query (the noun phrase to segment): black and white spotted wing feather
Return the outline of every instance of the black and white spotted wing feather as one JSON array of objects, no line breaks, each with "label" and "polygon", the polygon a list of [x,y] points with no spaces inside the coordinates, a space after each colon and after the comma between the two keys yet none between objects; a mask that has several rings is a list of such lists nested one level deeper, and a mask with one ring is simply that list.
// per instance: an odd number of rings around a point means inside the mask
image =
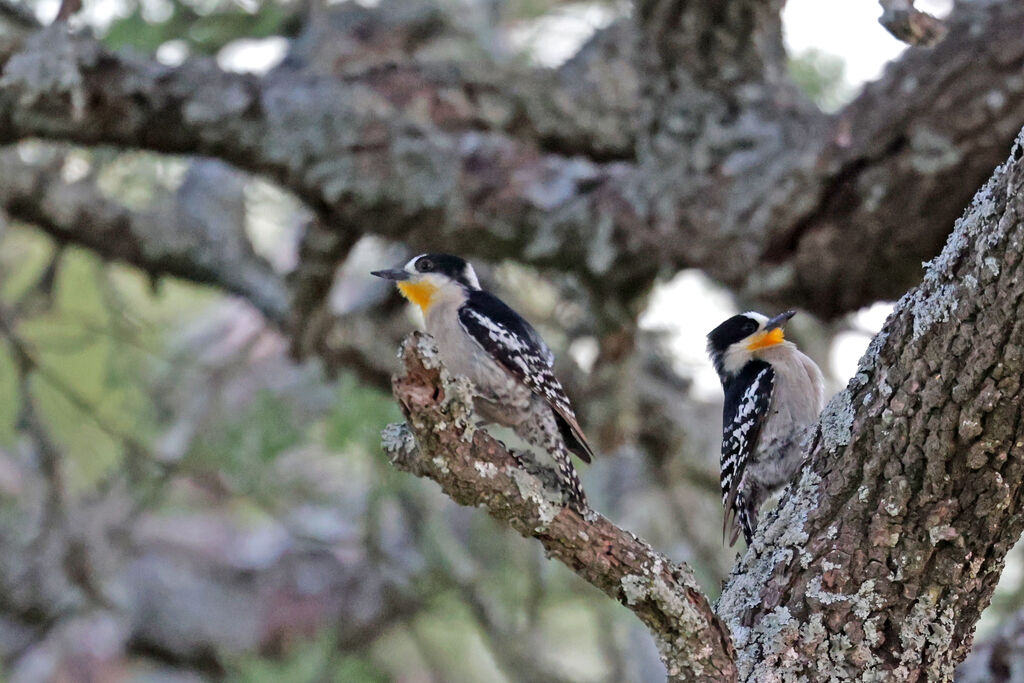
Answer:
[{"label": "black and white spotted wing feather", "polygon": [[554,413],[567,448],[586,462],[590,462],[593,455],[562,386],[553,373],[553,354],[531,325],[497,297],[484,290],[472,290],[458,312],[459,322],[467,334],[479,344],[488,354],[550,406]]},{"label": "black and white spotted wing feather", "polygon": [[730,545],[734,543],[741,528],[748,546],[752,539],[753,525],[740,489],[745,467],[753,456],[765,419],[769,412],[775,381],[775,371],[769,363],[759,360],[748,363],[739,374],[727,381],[724,386],[725,396],[720,472],[724,508],[723,535],[728,528],[732,527]]}]

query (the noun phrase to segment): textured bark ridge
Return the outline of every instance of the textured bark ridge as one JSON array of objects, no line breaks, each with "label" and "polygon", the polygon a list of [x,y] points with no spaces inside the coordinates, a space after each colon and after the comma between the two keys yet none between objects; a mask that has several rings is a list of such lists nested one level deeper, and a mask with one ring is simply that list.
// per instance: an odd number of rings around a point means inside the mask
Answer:
[{"label": "textured bark ridge", "polygon": [[824,414],[809,465],[738,566],[720,601],[719,614],[731,624],[737,645],[741,680],[790,680],[828,670],[867,680],[947,680],[970,649],[975,624],[996,586],[1006,554],[1024,529],[1019,503],[1024,485],[1024,423],[1021,419],[1021,378],[1024,371],[1024,168],[1024,134],[1015,145],[1010,159],[980,192],[955,229],[941,255],[930,263],[923,284],[905,296],[874,342],[846,390],[835,397]]},{"label": "textured bark ridge", "polygon": [[442,366],[430,337],[416,332],[403,343],[404,374],[394,379],[394,391],[409,422],[391,426],[384,432],[383,448],[398,468],[436,481],[450,498],[464,505],[481,506],[524,536],[539,539],[549,556],[560,561],[582,578],[633,611],[652,631],[672,680],[735,681],[735,655],[728,632],[716,616],[688,566],[676,564],[643,541],[592,511],[584,517],[561,504],[562,496],[538,476],[522,470],[512,452],[474,425],[471,388],[465,380],[453,381]]}]

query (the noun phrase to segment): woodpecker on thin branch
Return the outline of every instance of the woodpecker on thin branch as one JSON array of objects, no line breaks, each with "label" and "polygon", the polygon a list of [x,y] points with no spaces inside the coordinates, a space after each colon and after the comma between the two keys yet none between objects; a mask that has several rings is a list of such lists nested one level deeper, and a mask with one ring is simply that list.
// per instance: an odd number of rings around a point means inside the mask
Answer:
[{"label": "woodpecker on thin branch", "polygon": [[824,378],[817,364],[784,338],[783,327],[796,312],[788,311],[770,319],[760,313],[750,312],[731,317],[709,333],[707,349],[724,389],[723,434],[721,451],[720,476],[724,507],[723,534],[731,527],[730,545],[734,544],[741,530],[749,546],[756,528],[759,507],[771,494],[792,480],[802,465],[804,441],[810,426],[815,424],[824,405]]},{"label": "woodpecker on thin branch", "polygon": [[412,259],[402,268],[372,272],[376,276],[395,281],[400,292],[423,311],[427,331],[436,341],[441,358],[451,373],[471,379],[475,388],[474,409],[485,421],[512,428],[519,437],[550,455],[572,507],[582,512],[587,508],[586,496],[571,460],[570,451],[589,463],[594,454],[579,425],[569,400],[553,372],[553,354],[531,325],[496,296],[482,289],[472,266],[460,257],[446,254],[423,254]]}]

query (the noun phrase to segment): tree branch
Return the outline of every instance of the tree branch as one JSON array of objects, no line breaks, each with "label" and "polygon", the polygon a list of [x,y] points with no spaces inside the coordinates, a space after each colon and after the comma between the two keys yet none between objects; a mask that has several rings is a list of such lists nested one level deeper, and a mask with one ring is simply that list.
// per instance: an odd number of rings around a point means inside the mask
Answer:
[{"label": "tree branch", "polygon": [[394,392],[409,422],[390,426],[384,433],[384,448],[397,468],[436,481],[448,496],[460,504],[485,507],[490,514],[522,534],[540,540],[549,556],[559,560],[587,582],[632,610],[652,630],[672,680],[733,681],[735,655],[728,632],[718,620],[688,567],[676,564],[633,535],[592,511],[585,517],[561,505],[561,492],[553,492],[539,476],[523,471],[513,454],[502,444],[476,428],[472,419],[471,392],[464,380],[452,381],[441,365],[430,337],[415,332],[402,344],[404,374],[394,379]]},{"label": "tree branch", "polygon": [[[283,68],[262,78],[221,72],[210,61],[190,60],[175,69],[105,50],[94,41],[51,27],[37,33],[5,64],[0,102],[0,142],[38,136],[87,144],[111,144],[175,153],[210,155],[279,181],[318,212],[322,225],[311,228],[311,240],[327,234],[348,244],[366,230],[420,247],[461,251],[470,256],[516,260],[575,275],[605,310],[597,312],[613,325],[630,318],[658,273],[696,266],[750,298],[773,306],[796,303],[828,318],[898,293],[918,280],[917,262],[932,255],[968,197],[951,190],[983,178],[1024,118],[1024,87],[1011,77],[1024,66],[1024,8],[1013,2],[960,3],[949,19],[950,35],[935,50],[914,52],[836,120],[822,115],[800,96],[786,77],[776,4],[746,3],[720,15],[676,0],[649,0],[638,11],[645,85],[636,95],[621,86],[631,80],[629,51],[611,51],[599,39],[560,75],[533,71],[517,76],[511,89],[466,64],[408,63],[337,75]],[[586,88],[586,107],[609,114],[581,117],[568,83],[589,83],[594,73],[610,74],[608,88]],[[628,152],[636,126],[622,125],[625,137],[602,133],[631,118],[641,119],[638,162]],[[835,258],[853,248],[871,259]],[[913,237],[892,240],[893,224]],[[665,15],[674,22],[667,32],[658,20]]]},{"label": "tree branch", "polygon": [[244,210],[241,185],[233,171],[211,160],[194,161],[177,196],[162,197],[150,211],[133,211],[106,197],[90,176],[71,182],[62,179],[63,155],[49,156],[27,162],[17,150],[0,151],[0,206],[12,217],[33,224],[59,241],[89,248],[104,258],[138,267],[152,277],[170,275],[203,284],[214,285],[246,299],[275,323],[284,324],[290,304],[284,282],[263,259],[254,254],[244,234]]},{"label": "tree branch", "polygon": [[801,305],[828,317],[883,299],[895,300],[921,279],[920,263],[938,254],[953,224],[1005,154],[1024,121],[1024,83],[1019,76],[1024,66],[1024,5],[1014,2],[958,3],[948,18],[949,36],[933,49],[912,48],[833,119],[821,140],[826,145],[814,154],[814,167],[800,170],[795,177],[796,191],[772,196],[784,202],[770,208],[762,268],[723,276],[743,291],[781,306]]},{"label": "tree branch", "polygon": [[[800,304],[824,316],[835,315],[900,291],[919,277],[915,265],[939,247],[945,225],[968,200],[949,190],[997,163],[996,154],[1024,117],[1024,93],[1008,76],[1024,66],[1024,11],[1018,3],[959,4],[949,19],[950,36],[933,52],[916,52],[835,122],[820,115],[785,82],[776,18],[764,8],[755,11],[739,39],[725,41],[725,28],[710,30],[708,41],[744,73],[743,101],[729,99],[736,82],[718,79],[707,58],[699,75],[677,72],[675,80],[693,86],[672,96],[688,102],[682,111],[665,99],[662,112],[677,114],[642,137],[643,163],[599,162],[608,153],[579,144],[589,135],[566,124],[576,110],[542,121],[543,100],[560,101],[544,76],[518,78],[512,95],[497,85],[482,86],[467,67],[410,65],[335,78],[280,70],[262,79],[219,72],[209,61],[189,60],[176,70],[104,50],[92,41],[47,28],[6,63],[0,100],[0,141],[39,135],[90,144],[111,143],[170,153],[211,155],[282,182],[320,214],[326,230],[339,234],[371,230],[391,239],[497,259],[513,256],[520,261],[573,273],[610,309],[607,320],[621,319],[662,270],[698,265],[751,300]],[[628,118],[646,98],[670,96],[651,84],[636,103],[616,105]],[[877,258],[837,259],[835,245],[849,243]],[[687,62],[653,46],[666,68],[684,70]],[[913,226],[914,239],[892,241],[892,223]],[[886,108],[897,105],[923,117],[894,120]],[[966,80],[971,86],[967,103],[948,96]],[[596,70],[609,51],[594,48],[585,54]],[[559,147],[593,156],[588,160],[545,151]],[[947,101],[955,117],[927,116]],[[741,49],[742,41],[765,46],[753,55]],[[677,134],[680,111],[694,114]],[[571,68],[586,74],[586,59]],[[650,40],[674,40],[672,32]],[[608,90],[622,100],[627,90]],[[587,105],[603,99],[597,91]]]}]

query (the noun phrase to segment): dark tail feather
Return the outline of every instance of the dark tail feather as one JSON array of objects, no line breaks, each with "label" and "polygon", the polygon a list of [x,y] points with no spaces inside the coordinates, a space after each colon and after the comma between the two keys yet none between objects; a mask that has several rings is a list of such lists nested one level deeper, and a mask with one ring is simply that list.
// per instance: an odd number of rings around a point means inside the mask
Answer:
[{"label": "dark tail feather", "polygon": [[753,534],[757,527],[758,515],[757,505],[753,500],[749,501],[741,494],[737,494],[735,502],[735,518],[733,521],[732,531],[729,543],[730,547],[735,544],[741,530],[743,534],[746,544],[749,547],[752,543]]},{"label": "dark tail feather", "polygon": [[582,514],[590,507],[577,472],[573,466],[569,453],[563,450],[556,459],[559,477],[564,489],[568,495],[569,506],[578,512]]},{"label": "dark tail feather", "polygon": [[590,448],[576,433],[568,421],[563,418],[557,411],[552,411],[554,412],[559,431],[568,450],[577,456],[584,462],[589,464],[592,460],[592,452]]}]

